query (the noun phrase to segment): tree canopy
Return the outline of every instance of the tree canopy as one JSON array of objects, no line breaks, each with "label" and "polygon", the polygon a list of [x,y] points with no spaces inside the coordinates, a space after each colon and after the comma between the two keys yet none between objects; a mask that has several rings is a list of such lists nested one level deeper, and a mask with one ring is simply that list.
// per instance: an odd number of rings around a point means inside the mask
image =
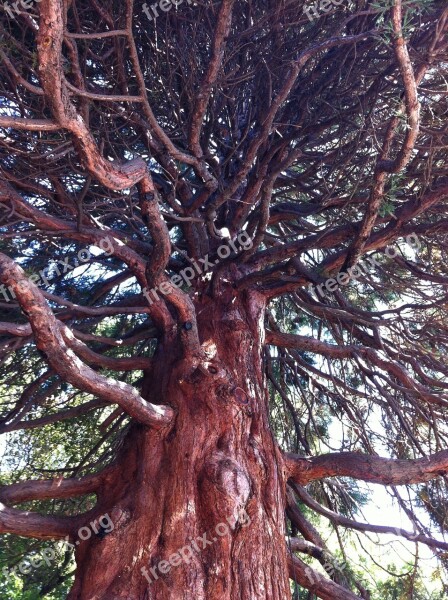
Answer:
[{"label": "tree canopy", "polygon": [[[137,423],[157,433],[173,426],[179,408],[167,398],[151,398],[148,379],[166,335],[176,340],[181,368],[204,369],[204,351],[197,304],[202,297],[231,300],[244,295],[263,299],[261,364],[269,397],[270,427],[282,451],[287,477],[287,548],[293,598],[429,598],[446,594],[448,431],[448,312],[447,32],[448,10],[443,0],[352,0],[306,4],[301,0],[235,0],[179,2],[150,20],[147,5],[131,0],[38,0],[0,7],[0,355],[1,361],[0,438],[6,439],[0,484],[1,565],[10,569],[24,554],[67,536],[94,508],[98,486],[106,480],[131,425]],[[0,582],[11,598],[65,598],[72,573],[71,550],[57,545],[57,560],[25,575],[25,589],[14,579]],[[369,523],[363,516],[375,489],[359,482],[384,485],[410,525]],[[411,566],[374,565],[374,548],[388,534],[416,545]],[[433,593],[428,591],[427,569],[421,569],[419,547],[429,548],[440,564]],[[350,563],[355,551],[343,551],[355,538],[361,563]],[[390,571],[377,583],[368,574],[383,567]],[[316,560],[328,572],[317,577]],[[247,391],[241,390],[240,405],[247,403]],[[346,566],[334,569],[336,555]]]}]

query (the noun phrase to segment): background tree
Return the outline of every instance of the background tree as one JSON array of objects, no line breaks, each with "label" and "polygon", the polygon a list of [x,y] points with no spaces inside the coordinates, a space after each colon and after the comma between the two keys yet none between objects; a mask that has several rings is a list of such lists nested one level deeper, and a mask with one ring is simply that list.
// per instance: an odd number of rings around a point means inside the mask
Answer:
[{"label": "background tree", "polygon": [[[444,2],[323,2],[310,9],[300,0],[230,0],[178,4],[149,21],[147,5],[132,1],[45,0],[2,6],[0,54],[1,62],[1,305],[2,408],[0,430],[11,444],[3,458],[0,522],[6,566],[27,549],[23,539],[68,540],[75,545],[77,569],[69,600],[198,598],[240,600],[300,598],[344,599],[369,598],[376,591],[344,554],[345,531],[394,535],[430,547],[444,567],[445,555],[447,444],[447,232],[446,111],[447,9]],[[413,525],[408,530],[365,522],[361,514],[368,497],[359,481],[385,485]],[[28,593],[62,598],[70,575],[70,557],[62,552],[58,566],[28,575]],[[379,593],[422,597],[418,553],[406,578]],[[185,561],[160,572],[160,563],[208,532],[211,541]],[[80,541],[77,531],[107,513],[115,528]],[[331,556],[327,538],[314,526],[328,520],[339,538],[341,555]],[[228,534],[211,539],[219,523],[228,525]],[[150,587],[143,570],[158,573]],[[39,576],[46,582],[36,593]]]}]

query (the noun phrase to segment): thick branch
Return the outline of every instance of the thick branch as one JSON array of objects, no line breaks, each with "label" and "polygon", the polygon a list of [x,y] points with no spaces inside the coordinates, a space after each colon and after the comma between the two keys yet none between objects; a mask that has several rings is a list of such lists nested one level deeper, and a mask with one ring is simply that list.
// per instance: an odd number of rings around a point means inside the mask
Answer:
[{"label": "thick branch", "polygon": [[14,292],[20,305],[30,321],[37,347],[46,355],[49,363],[60,377],[81,390],[95,395],[111,403],[117,403],[122,409],[139,422],[156,427],[167,425],[172,421],[173,411],[170,407],[152,405],[142,398],[134,387],[114,380],[97,373],[80,361],[68,346],[61,335],[60,326],[37,286],[27,279],[22,269],[4,254],[0,254],[0,279],[4,284],[9,285]]},{"label": "thick branch", "polygon": [[62,128],[54,121],[43,119],[33,119],[14,117],[0,116],[0,127],[41,132],[42,131],[56,131]]},{"label": "thick branch", "polygon": [[191,118],[190,135],[189,144],[196,156],[202,157],[202,150],[200,144],[200,138],[202,126],[206,112],[207,106],[223,60],[226,41],[230,31],[232,14],[232,10],[235,0],[223,0],[218,14],[216,28],[212,46],[212,52],[206,73],[200,87],[195,99],[194,108]]},{"label": "thick branch", "polygon": [[323,549],[308,541],[300,538],[287,538],[287,547],[293,552],[301,552],[318,559],[322,558],[325,554],[325,551]]},{"label": "thick branch", "polygon": [[153,362],[149,358],[137,356],[117,358],[106,356],[93,351],[84,343],[76,339],[69,328],[61,324],[60,329],[65,340],[69,347],[82,359],[91,364],[119,371],[146,370],[151,368]]},{"label": "thick branch", "polygon": [[[402,29],[402,0],[396,0],[392,8],[392,21],[394,33],[394,48],[404,85],[405,95],[405,103],[408,121],[405,141],[398,155],[394,161],[383,160],[387,157],[388,151],[395,134],[395,130],[398,125],[398,117],[393,117],[387,133],[382,153],[378,162],[371,194],[368,205],[358,237],[349,251],[344,266],[344,270],[356,264],[363,252],[369,237],[377,219],[379,210],[384,197],[385,185],[387,180],[386,173],[398,173],[408,164],[418,137],[420,124],[420,105],[418,100],[416,80]],[[427,67],[420,70],[420,80],[422,79]]]},{"label": "thick branch", "polygon": [[323,600],[359,600],[358,596],[322,575],[318,572],[305,564],[302,560],[289,554],[288,557],[289,576],[303,587],[311,591]]},{"label": "thick branch", "polygon": [[96,492],[101,488],[112,469],[108,467],[101,472],[78,479],[61,479],[26,481],[4,486],[0,486],[0,501],[9,504],[16,504],[28,501],[48,499],[65,498],[74,497]]},{"label": "thick branch", "polygon": [[77,150],[88,172],[105,186],[110,189],[121,190],[126,189],[136,184],[144,175],[146,171],[146,163],[139,157],[122,164],[108,162],[101,156],[91,132],[71,101],[67,85],[63,76],[62,49],[64,30],[63,16],[64,12],[62,0],[42,0],[40,7],[40,23],[37,43],[39,60],[39,71],[42,88],[56,120],[60,126],[71,132]]},{"label": "thick branch", "polygon": [[43,539],[63,539],[72,531],[74,524],[78,522],[78,518],[74,517],[66,517],[44,516],[29,512],[22,511],[6,507],[4,504],[0,503],[0,534],[7,533],[28,537]]},{"label": "thick branch", "polygon": [[299,484],[304,485],[314,480],[338,476],[350,477],[368,482],[386,485],[405,485],[422,483],[448,473],[448,449],[424,458],[413,460],[392,459],[347,452],[328,454],[311,458],[304,458],[294,454],[286,454],[286,460],[288,476]]}]

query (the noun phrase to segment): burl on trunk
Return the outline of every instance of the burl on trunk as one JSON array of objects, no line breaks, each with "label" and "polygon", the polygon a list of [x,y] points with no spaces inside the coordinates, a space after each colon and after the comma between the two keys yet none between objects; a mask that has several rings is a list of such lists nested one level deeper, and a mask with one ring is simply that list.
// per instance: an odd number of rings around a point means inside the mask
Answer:
[{"label": "burl on trunk", "polygon": [[98,498],[98,508],[110,514],[114,524],[113,532],[101,538],[97,536],[77,547],[78,574],[68,600],[174,600],[178,599],[217,600],[285,600],[289,594],[284,524],[285,472],[283,460],[269,427],[266,389],[262,369],[261,350],[263,338],[264,299],[252,291],[239,297],[211,299],[206,296],[196,304],[200,340],[206,357],[194,371],[184,374],[176,345],[167,340],[161,341],[155,359],[154,371],[146,376],[145,395],[151,402],[171,405],[177,412],[174,427],[156,432],[139,425],[130,426],[117,460],[117,468]]}]

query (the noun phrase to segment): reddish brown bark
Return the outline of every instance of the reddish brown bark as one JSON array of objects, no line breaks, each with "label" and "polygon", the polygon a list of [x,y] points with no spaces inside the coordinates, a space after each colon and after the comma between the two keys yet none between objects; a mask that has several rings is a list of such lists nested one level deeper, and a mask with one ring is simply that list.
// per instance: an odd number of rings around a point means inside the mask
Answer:
[{"label": "reddish brown bark", "polygon": [[[223,296],[215,302],[206,297],[197,306],[201,344],[209,357],[193,373],[183,375],[177,349],[167,340],[160,346],[151,378],[147,382],[147,399],[153,403],[168,402],[178,410],[175,425],[168,431],[154,431],[136,424],[129,429],[118,462],[118,475],[99,495],[99,509],[109,512],[115,524],[114,531],[100,540],[97,536],[77,547],[78,572],[69,600],[155,599],[162,600],[186,598],[230,600],[285,599],[289,593],[287,561],[283,529],[285,471],[280,453],[269,429],[265,388],[261,369],[262,323],[264,302],[258,294],[253,293],[240,299]],[[189,562],[183,561],[163,575],[157,565],[187,546],[193,549]],[[218,536],[215,527],[221,523],[228,525],[228,533]],[[153,581],[150,585],[142,572],[144,567]],[[191,541],[196,537],[196,550]]]},{"label": "reddish brown bark", "polygon": [[347,476],[373,483],[379,483],[385,485],[407,485],[428,481],[438,476],[445,476],[448,468],[448,451],[444,450],[424,458],[413,460],[405,460],[384,458],[356,453],[333,453],[310,458],[305,458],[290,454],[285,455],[288,468],[288,475],[298,483],[304,485],[314,480],[337,476]]},{"label": "reddish brown bark", "polygon": [[[283,519],[286,477],[290,480],[287,516],[303,538],[289,544],[290,552],[309,552],[325,566],[325,542],[301,512],[297,499],[338,527],[398,535],[446,551],[446,543],[396,528],[359,523],[320,504],[301,486],[336,475],[392,485],[426,482],[446,475],[448,460],[443,429],[448,369],[443,353],[447,336],[444,296],[416,283],[416,279],[443,285],[447,277],[432,272],[447,229],[442,79],[436,73],[446,59],[447,10],[438,5],[423,13],[396,2],[387,15],[375,10],[333,14],[327,24],[306,22],[303,3],[252,3],[249,19],[244,2],[198,3],[151,22],[151,34],[138,2],[38,0],[39,23],[25,11],[6,23],[0,88],[6,101],[0,127],[14,130],[0,137],[5,157],[1,162],[0,203],[2,210],[0,280],[17,293],[17,303],[3,302],[0,358],[10,369],[19,348],[47,363],[42,374],[24,389],[12,410],[8,396],[2,404],[0,433],[58,423],[113,404],[111,415],[99,417],[103,443],[111,439],[126,416],[133,419],[112,467],[93,475],[94,463],[67,466],[91,474],[78,478],[21,482],[0,488],[0,533],[59,539],[76,532],[108,512],[115,530],[77,544],[78,573],[70,599],[151,598],[289,598],[287,567],[292,578],[324,600],[353,598],[345,576],[324,579],[296,557],[285,558]],[[327,297],[314,299],[303,287],[323,283],[324,277],[409,234],[425,237],[426,253],[413,264],[406,255],[382,263],[374,279],[363,278],[377,293],[392,291],[411,305],[387,309],[353,301],[340,287]],[[263,302],[288,293],[286,331],[301,330],[305,313],[312,326],[313,336],[282,333],[274,303],[266,343],[285,349],[263,358],[281,360],[279,378],[269,378],[285,406],[279,414],[292,417],[297,437],[284,444],[298,453],[282,459],[269,430],[261,359]],[[50,258],[45,246],[71,257],[80,244],[101,246],[106,239],[112,275],[99,282],[88,298],[84,276],[58,282],[53,293],[40,291],[7,254],[31,270]],[[156,304],[147,291],[164,287],[193,260],[213,259],[224,232],[250,234],[253,247],[231,258],[234,272],[213,273],[213,282],[232,280],[233,287],[194,303],[207,278],[198,276],[188,290],[173,289]],[[9,507],[25,501],[75,497],[97,493],[99,505],[87,515],[49,516]],[[324,433],[314,418],[316,410],[333,415],[336,403],[350,440],[350,452],[309,457]],[[377,457],[367,410],[375,403],[389,429],[388,459]],[[46,403],[62,383],[95,397],[81,405]],[[100,372],[101,367],[114,371],[146,371],[144,392]],[[101,325],[107,314],[149,316],[129,321],[123,339]],[[144,334],[144,353],[161,337],[154,362],[129,350]],[[190,560],[157,566],[191,547]],[[393,34],[389,46],[380,38],[390,18]],[[303,405],[288,395],[292,381],[303,396]],[[6,377],[22,388],[23,369]],[[134,277],[142,292],[137,297],[125,283]],[[107,350],[127,345],[126,357]],[[312,365],[304,352],[324,357]],[[359,371],[362,383],[351,382],[350,373]],[[104,264],[105,257],[96,254],[93,263]],[[38,244],[26,246],[31,234]]]}]

